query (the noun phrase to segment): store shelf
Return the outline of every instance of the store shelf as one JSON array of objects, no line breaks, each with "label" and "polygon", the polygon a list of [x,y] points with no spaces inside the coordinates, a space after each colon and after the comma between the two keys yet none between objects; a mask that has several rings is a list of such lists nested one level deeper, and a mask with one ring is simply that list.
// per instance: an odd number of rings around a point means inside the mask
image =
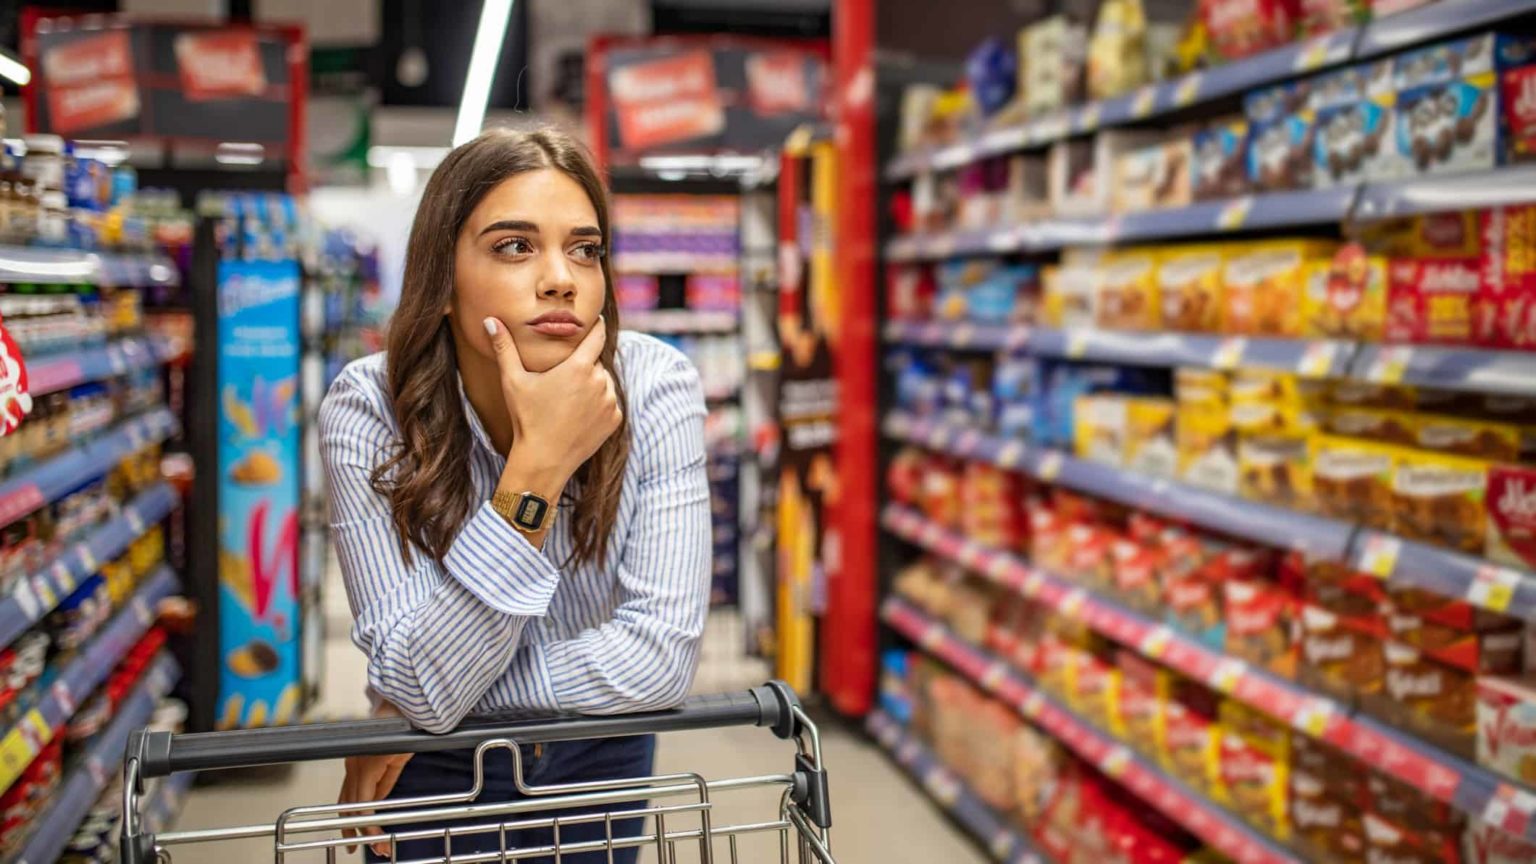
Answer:
[{"label": "store shelf", "polygon": [[734,332],[738,326],[738,315],[733,312],[707,312],[688,310],[658,310],[654,311],[632,311],[622,313],[621,319],[624,329],[655,333],[717,333]]},{"label": "store shelf", "polygon": [[1114,98],[1091,102],[1025,122],[999,126],[955,144],[900,154],[886,165],[886,180],[899,182],[929,170],[950,170],[980,159],[1044,145],[1102,128],[1147,122],[1205,104],[1233,97],[1260,86],[1281,82],[1354,59],[1364,59],[1433,41],[1532,12],[1536,7],[1530,0],[1440,0],[1422,8],[1381,18],[1362,28],[1351,28],[1285,45],[1257,55],[1147,86]]},{"label": "store shelf", "polygon": [[866,719],[866,729],[929,796],[987,849],[993,860],[1010,864],[1049,864],[1050,859],[1040,853],[1008,817],[1000,815],[976,795],[965,782],[948,769],[924,743],[883,712],[875,709]]},{"label": "store shelf", "polygon": [[1511,395],[1536,396],[1536,353],[1451,347],[1362,345],[1350,366],[1349,376],[1384,383],[1407,383],[1423,386]]},{"label": "store shelf", "polygon": [[887,416],[883,429],[888,436],[962,458],[982,460],[1009,470],[1018,470],[1042,480],[1212,530],[1280,548],[1297,550],[1316,557],[1351,562],[1353,566],[1397,586],[1423,588],[1445,596],[1462,598],[1477,606],[1526,618],[1536,617],[1536,574],[1497,565],[1479,557],[1370,530],[1351,523],[1295,511],[1076,458],[1061,453],[893,412]]},{"label": "store shelf", "polygon": [[31,834],[15,860],[16,864],[43,864],[57,860],[85,817],[114,777],[119,774],[129,734],[149,721],[160,699],[166,695],[181,675],[174,658],[163,652],[146,671],[134,689],[120,705],[116,715],[106,729],[93,741],[83,759],[75,764],[36,821]]},{"label": "store shelf", "polygon": [[[912,509],[890,506],[882,513],[882,523],[888,531],[937,555],[956,562],[995,583],[1083,623],[1107,637],[1265,713],[1299,731],[1335,745],[1411,785],[1429,790],[1436,798],[1481,817],[1490,800],[1536,800],[1536,795],[1464,760],[1401,733],[1334,700],[1208,648],[1164,624],[1065,579],[1035,568],[1019,556],[974,542],[928,520]],[[1497,820],[1509,830],[1536,838],[1536,828],[1516,821]]]},{"label": "store shelf", "polygon": [[87,536],[62,550],[48,565],[19,580],[9,594],[0,598],[0,646],[8,645],[46,615],[84,579],[99,570],[100,563],[115,559],[150,526],[157,524],[168,515],[177,502],[177,494],[168,484],[160,483],[140,494],[115,517],[93,528]]},{"label": "store shelf", "polygon": [[146,834],[157,834],[167,830],[179,812],[193,782],[197,776],[196,772],[184,772],[171,775],[161,780],[149,802],[143,809],[142,817]]},{"label": "store shelf", "polygon": [[162,441],[174,434],[180,425],[169,409],[161,408],[119,424],[102,436],[24,470],[17,476],[0,483],[0,529],[48,504],[92,478],[103,475],[124,458],[149,444]]},{"label": "store shelf", "polygon": [[1073,750],[1079,756],[1223,854],[1242,864],[1268,864],[1303,860],[1243,823],[1239,818],[1168,775],[1149,760],[1105,733],[1056,699],[1039,690],[1029,678],[987,652],[960,639],[939,622],[904,601],[889,597],[882,606],[881,617],[894,629],[1005,703]]},{"label": "store shelf", "polygon": [[1536,165],[1512,165],[1481,172],[1437,175],[1387,182],[1367,183],[1362,186],[1351,218],[1363,221],[1442,211],[1480,209],[1536,202]]},{"label": "store shelf", "polygon": [[58,391],[84,383],[122,375],[130,371],[164,363],[182,355],[186,349],[179,341],[167,337],[154,336],[123,339],[100,346],[67,352],[51,353],[26,360],[30,393],[37,395]]},{"label": "store shelf", "polygon": [[38,703],[0,739],[0,788],[9,787],[106,677],[132,646],[136,644],[154,622],[158,602],[178,590],[178,581],[173,571],[163,565],[147,576],[131,600],[101,629],[87,646],[76,654],[45,689]]},{"label": "store shelf", "polygon": [[98,253],[76,250],[0,245],[0,282],[47,284],[102,284],[123,287],[141,287],[179,284],[179,270],[169,258],[162,255]]}]

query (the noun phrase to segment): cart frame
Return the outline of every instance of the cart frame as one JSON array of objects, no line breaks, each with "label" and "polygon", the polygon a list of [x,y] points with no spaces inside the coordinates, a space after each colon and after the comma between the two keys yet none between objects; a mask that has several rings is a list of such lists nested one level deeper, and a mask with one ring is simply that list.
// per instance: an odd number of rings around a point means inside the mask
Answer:
[{"label": "cart frame", "polygon": [[[610,862],[618,849],[654,846],[661,864],[676,863],[678,843],[697,843],[701,864],[714,864],[716,839],[727,840],[729,861],[738,864],[738,835],[777,832],[780,862],[789,862],[792,845],[800,863],[836,864],[831,855],[829,790],[818,731],[789,686],[777,680],[750,690],[691,698],[676,709],[641,714],[520,719],[500,715],[468,719],[455,730],[439,735],[423,732],[396,718],[221,732],[181,734],[140,730],[131,735],[125,754],[120,859],[123,864],[168,864],[176,846],[272,836],[275,862],[304,853],[320,853],[331,863],[347,845],[387,843],[390,862],[403,862],[396,849],[401,842],[442,839],[442,855],[411,859],[412,864],[471,864],[549,859],[605,851]],[[462,793],[375,802],[290,807],[273,823],[155,834],[145,831],[140,812],[148,781],[184,771],[219,770],[366,755],[431,752],[475,748],[473,785]],[[788,773],[710,781],[693,772],[597,782],[536,786],[525,783],[520,745],[747,725],[770,728],[777,737],[797,743],[792,770]],[[762,787],[782,787],[777,819],[723,826],[712,825],[713,794]],[[484,786],[486,755],[503,748],[511,754],[516,788],[524,798],[502,803],[475,803]],[[451,847],[453,839],[486,834],[499,836],[498,852],[458,852]],[[604,840],[561,843],[561,827],[602,822]],[[534,847],[509,847],[507,831],[551,829],[552,842]],[[614,837],[613,823],[648,817],[654,827],[633,837]],[[479,824],[389,832],[392,826],[472,818]],[[373,826],[385,831],[364,840],[341,837],[339,831]],[[631,808],[558,816],[553,811],[624,804]],[[699,827],[678,828],[678,817],[695,817]],[[680,796],[693,799],[680,804],[651,803]]]}]

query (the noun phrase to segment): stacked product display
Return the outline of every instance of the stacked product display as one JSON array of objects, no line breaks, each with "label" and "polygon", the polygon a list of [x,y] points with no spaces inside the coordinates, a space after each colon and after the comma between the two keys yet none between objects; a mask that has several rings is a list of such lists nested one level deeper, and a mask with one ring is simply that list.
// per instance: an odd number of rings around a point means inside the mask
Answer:
[{"label": "stacked product display", "polygon": [[[1399,12],[1382,4],[1248,3],[1239,28],[1230,2],[1198,3],[1198,37],[1162,60],[1139,3],[1101,3],[1091,37],[1061,18],[1025,29],[1016,81],[990,94],[1007,63],[977,49],[967,90],[908,98],[889,209],[896,231],[886,262],[886,531],[909,550],[885,557],[892,587],[881,614],[900,648],[887,654],[882,709],[870,727],[1000,859],[1175,861],[1203,852],[1243,861],[1529,861],[1536,857],[1536,775],[1530,772],[1536,697],[1536,530],[1528,500],[1536,475],[1536,239],[1524,83],[1533,70],[1536,4],[1442,1]],[[1093,71],[1128,51],[1144,54],[1109,82]],[[1087,73],[1050,58],[1084,38]],[[1205,64],[1158,83],[1156,69]]]},{"label": "stacked product display", "polygon": [[745,370],[739,326],[742,301],[739,271],[741,261],[740,204],[737,196],[704,194],[618,194],[613,198],[615,288],[624,328],[646,332],[672,343],[690,357],[699,371],[709,408],[705,428],[714,535],[713,603],[734,605],[739,597],[738,568],[740,535],[739,482],[743,429],[740,395]]}]

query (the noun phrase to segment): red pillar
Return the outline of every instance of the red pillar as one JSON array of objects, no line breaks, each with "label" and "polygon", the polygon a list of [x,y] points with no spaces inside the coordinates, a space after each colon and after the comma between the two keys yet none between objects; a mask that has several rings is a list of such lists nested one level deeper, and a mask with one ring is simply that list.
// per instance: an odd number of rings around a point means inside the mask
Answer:
[{"label": "red pillar", "polygon": [[837,276],[841,297],[839,341],[833,360],[841,394],[836,451],[840,491],[832,525],[835,531],[829,580],[828,612],[821,628],[822,685],[836,710],[858,716],[870,709],[876,681],[877,443],[877,357],[875,213],[877,190],[873,53],[875,45],[873,0],[838,0],[833,4],[832,99],[834,137],[837,159],[835,247],[839,250]]}]

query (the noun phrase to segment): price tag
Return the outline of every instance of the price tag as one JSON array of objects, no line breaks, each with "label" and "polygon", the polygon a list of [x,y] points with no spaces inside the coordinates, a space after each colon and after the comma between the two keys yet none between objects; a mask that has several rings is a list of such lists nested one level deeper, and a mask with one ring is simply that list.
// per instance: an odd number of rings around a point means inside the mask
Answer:
[{"label": "price tag", "polygon": [[975,329],[973,325],[967,322],[957,325],[950,336],[950,343],[956,347],[964,348],[970,345],[975,335]]},{"label": "price tag", "polygon": [[1026,596],[1033,597],[1038,595],[1044,583],[1044,577],[1039,573],[1035,571],[1030,571],[1020,584],[1020,589]]},{"label": "price tag", "polygon": [[979,682],[984,689],[990,692],[995,692],[1006,678],[1008,669],[1001,661],[993,661],[986,669],[980,677]]},{"label": "price tag", "polygon": [[38,621],[44,609],[32,585],[32,580],[23,579],[18,582],[12,597],[20,608],[28,621]]},{"label": "price tag", "polygon": [[130,528],[136,536],[143,534],[146,527],[144,519],[135,507],[129,507],[124,513],[124,517]]},{"label": "price tag", "polygon": [[927,248],[929,256],[940,258],[948,258],[954,254],[956,247],[955,239],[952,235],[945,233],[932,238],[928,241]]},{"label": "price tag", "polygon": [[1480,818],[1486,823],[1497,826],[1502,828],[1505,820],[1508,816],[1510,811],[1509,803],[1501,795],[1495,794],[1487,801]]},{"label": "price tag", "polygon": [[1025,450],[1024,445],[1017,441],[1007,441],[1000,449],[997,455],[996,462],[1001,468],[1016,468],[1022,461]]},{"label": "price tag", "polygon": [[1394,572],[1401,550],[1401,541],[1397,538],[1385,535],[1371,534],[1366,539],[1356,564],[1356,569],[1373,575],[1381,579],[1389,579]]},{"label": "price tag", "polygon": [[1006,253],[1017,248],[1019,241],[1018,236],[1013,229],[1000,229],[987,235],[987,247],[991,252]]},{"label": "price tag", "polygon": [[1151,114],[1155,104],[1156,90],[1151,86],[1143,86],[1137,91],[1131,107],[1132,117],[1139,119],[1144,118]]},{"label": "price tag", "polygon": [[1102,772],[1113,779],[1118,779],[1124,775],[1131,762],[1130,753],[1124,745],[1117,745],[1108,751],[1099,763],[1099,767]]},{"label": "price tag", "polygon": [[23,580],[23,584],[30,582],[36,599],[41,605],[43,609],[53,609],[58,603],[60,599],[45,575],[40,575],[32,579]]},{"label": "price tag", "polygon": [[1246,347],[1246,339],[1242,337],[1229,337],[1221,340],[1212,355],[1211,364],[1213,368],[1221,370],[1231,370],[1239,365]]},{"label": "price tag", "polygon": [[83,545],[79,547],[78,557],[81,564],[81,572],[85,574],[94,574],[99,568],[100,564],[93,551],[89,546]]},{"label": "price tag", "polygon": [[1216,229],[1229,231],[1239,229],[1243,227],[1254,203],[1253,196],[1244,196],[1228,201],[1218,212],[1216,220]]},{"label": "price tag", "polygon": [[1049,483],[1054,482],[1059,476],[1065,459],[1059,451],[1051,450],[1043,454],[1038,465],[1037,475],[1043,481]]},{"label": "price tag", "polygon": [[1175,105],[1180,108],[1188,106],[1195,102],[1199,95],[1202,78],[1202,74],[1197,72],[1185,76],[1181,79],[1175,91]]},{"label": "price tag", "polygon": [[72,716],[77,708],[74,696],[66,682],[61,680],[54,683],[50,690],[52,697],[61,708],[66,716]]},{"label": "price tag", "polygon": [[110,777],[110,773],[98,758],[91,757],[86,760],[86,767],[89,774],[96,789],[101,789],[105,787]]},{"label": "price tag", "polygon": [[1077,588],[1065,595],[1058,605],[1058,610],[1065,615],[1076,617],[1082,610],[1087,598],[1085,590],[1081,588]]},{"label": "price tag", "polygon": [[1066,353],[1069,358],[1079,359],[1086,355],[1089,344],[1090,335],[1087,331],[1074,329],[1066,332]]},{"label": "price tag", "polygon": [[1094,130],[1099,126],[1102,110],[1101,103],[1095,102],[1086,107],[1078,114],[1076,127],[1078,131],[1083,132]]},{"label": "price tag", "polygon": [[925,786],[933,797],[946,807],[953,807],[959,796],[959,784],[947,771],[937,769],[930,772],[925,778]]},{"label": "price tag", "polygon": [[1157,660],[1162,658],[1172,638],[1172,630],[1166,625],[1159,625],[1146,633],[1139,643],[1138,650],[1145,656]]},{"label": "price tag", "polygon": [[132,604],[133,611],[140,624],[147,627],[153,620],[153,615],[149,606],[143,597],[136,597]]},{"label": "price tag", "polygon": [[1330,376],[1339,347],[1338,343],[1327,341],[1315,341],[1307,344],[1297,364],[1297,373],[1305,377],[1317,378]]},{"label": "price tag", "polygon": [[1413,356],[1413,349],[1408,346],[1389,346],[1378,349],[1367,372],[1367,379],[1375,383],[1394,384],[1401,382]]},{"label": "price tag", "polygon": [[917,759],[921,752],[920,745],[914,740],[909,739],[904,741],[898,749],[897,754],[898,761],[909,766]]},{"label": "price tag", "polygon": [[1224,694],[1229,694],[1236,688],[1237,684],[1246,671],[1246,664],[1234,658],[1226,657],[1213,670],[1207,682],[1210,687]]},{"label": "price tag", "polygon": [[1326,36],[1313,39],[1307,43],[1298,53],[1293,65],[1294,71],[1299,72],[1309,71],[1326,64],[1329,58],[1331,40]]},{"label": "price tag", "polygon": [[1300,731],[1315,738],[1323,737],[1334,715],[1334,709],[1332,703],[1317,699],[1312,699],[1307,701],[1293,717],[1293,726]]},{"label": "price tag", "polygon": [[984,568],[987,575],[992,581],[1003,582],[1010,568],[1010,563],[1007,557],[1003,555],[990,555],[986,560]]},{"label": "price tag", "polygon": [[64,591],[73,591],[77,584],[74,574],[63,560],[55,562],[51,570],[51,574],[54,584]]},{"label": "price tag", "polygon": [[1017,838],[1009,828],[999,828],[989,841],[989,849],[995,859],[1000,860],[1008,860],[1014,853],[1017,846]]},{"label": "price tag", "polygon": [[1020,703],[1018,707],[1021,713],[1028,718],[1033,719],[1037,718],[1043,709],[1044,705],[1044,697],[1037,691],[1030,691]]},{"label": "price tag", "polygon": [[1498,612],[1503,612],[1508,609],[1521,578],[1517,571],[1492,565],[1483,565],[1477,572],[1469,587],[1466,598],[1472,604]]},{"label": "price tag", "polygon": [[927,627],[921,635],[919,642],[922,647],[931,652],[943,643],[946,634],[943,625],[935,622]]}]

